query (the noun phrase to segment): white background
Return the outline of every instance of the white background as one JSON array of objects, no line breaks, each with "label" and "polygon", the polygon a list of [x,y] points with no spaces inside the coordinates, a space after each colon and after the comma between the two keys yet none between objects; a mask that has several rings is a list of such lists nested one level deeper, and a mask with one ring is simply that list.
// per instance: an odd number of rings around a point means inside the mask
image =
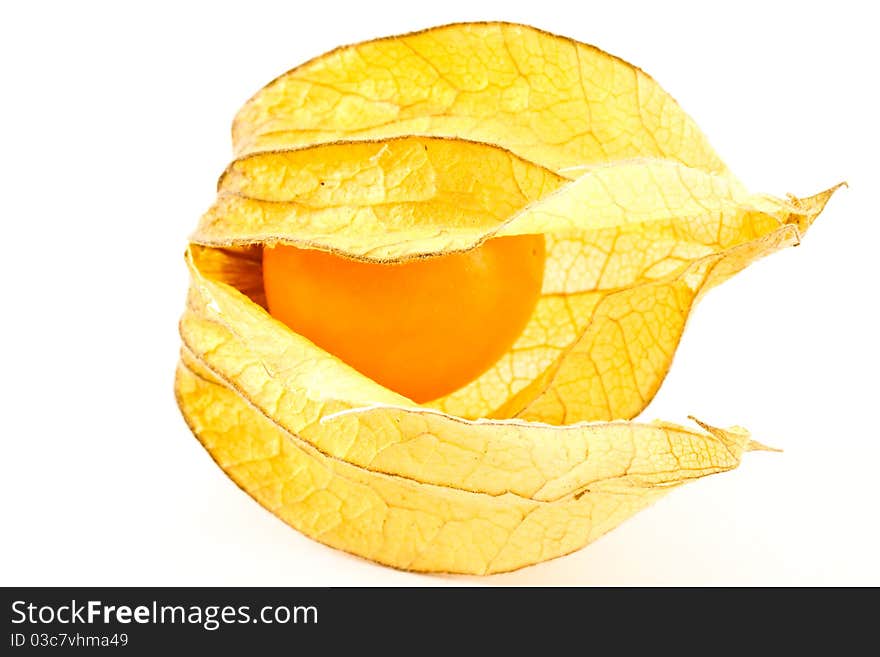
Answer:
[{"label": "white background", "polygon": [[[301,2],[192,3],[4,3],[0,18],[0,162],[2,234],[2,522],[0,585],[169,585],[880,584],[876,478],[880,461],[877,350],[878,216],[877,39],[867,3],[821,3],[532,2]],[[754,191],[807,195],[848,179],[800,246],[769,257],[708,295],[692,317],[669,377],[643,418],[683,421],[689,413],[719,425],[743,424],[760,440],[786,449],[784,454],[750,453],[739,470],[685,486],[592,545],[569,557],[491,579],[421,576],[384,568],[312,542],[271,516],[227,479],[188,432],[173,402],[172,382],[178,344],[176,329],[187,282],[181,253],[198,217],[212,202],[215,181],[230,157],[229,126],[236,109],[256,90],[279,73],[336,45],[471,18],[520,21],[595,44],[642,67],[659,81],[696,120],[735,173]]]}]

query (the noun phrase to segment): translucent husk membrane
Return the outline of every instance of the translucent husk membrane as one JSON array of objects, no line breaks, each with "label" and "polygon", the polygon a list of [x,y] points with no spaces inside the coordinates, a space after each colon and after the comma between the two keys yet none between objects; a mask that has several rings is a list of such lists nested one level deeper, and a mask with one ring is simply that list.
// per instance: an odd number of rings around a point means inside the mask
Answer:
[{"label": "translucent husk membrane", "polygon": [[[640,413],[660,387],[693,305],[704,292],[764,255],[798,242],[836,188],[802,199],[750,194],[729,172],[693,122],[648,75],[597,49],[520,25],[488,23],[454,25],[335,50],[277,78],[248,102],[236,117],[233,133],[237,158],[220,178],[217,201],[200,220],[187,253],[192,282],[181,326],[183,345],[176,386],[179,404],[193,431],[228,475],[264,506],[309,537],[385,564],[405,569],[483,574],[511,570],[580,548],[682,482],[737,467],[744,451],[761,447],[743,430],[626,422]],[[543,234],[548,250],[542,296],[521,338],[489,371],[449,396],[421,406],[367,378],[268,315],[262,290],[261,249],[264,244],[287,243],[364,260],[390,263],[473,248],[493,236]]]}]

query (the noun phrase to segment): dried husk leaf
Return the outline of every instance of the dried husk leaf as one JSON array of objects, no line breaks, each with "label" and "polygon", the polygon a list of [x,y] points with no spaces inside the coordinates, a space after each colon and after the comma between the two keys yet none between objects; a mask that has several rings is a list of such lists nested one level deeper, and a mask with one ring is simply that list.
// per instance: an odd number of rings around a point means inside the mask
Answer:
[{"label": "dried husk leaf", "polygon": [[[635,417],[651,400],[667,372],[691,307],[700,294],[752,261],[798,240],[834,190],[809,198],[784,200],[749,193],[735,180],[668,161],[641,160],[597,167],[571,182],[494,146],[448,138],[404,137],[385,141],[321,145],[292,151],[257,153],[235,161],[220,180],[218,200],[202,219],[191,239],[198,245],[238,249],[279,242],[334,252],[355,259],[392,262],[469,249],[499,235],[544,234],[548,246],[542,295],[527,327],[511,350],[474,382],[429,405],[461,417],[518,417],[555,424]],[[236,254],[217,278],[245,291],[261,288],[260,267]],[[248,270],[253,278],[243,284],[241,275]]]},{"label": "dried husk leaf", "polygon": [[[468,421],[419,406],[375,383],[275,320],[233,288],[205,279],[194,271],[194,282],[180,327],[186,354],[295,440],[303,441],[325,454],[371,470],[421,481],[495,496],[509,493],[549,502],[606,478],[639,474],[644,484],[657,483],[648,475],[662,464],[656,474],[676,472],[676,465],[687,464],[686,472],[674,476],[692,479],[718,470],[711,458],[701,464],[704,434],[625,423],[575,425],[559,427],[516,421]],[[630,445],[630,451],[616,451],[618,444]]]},{"label": "dried husk leaf", "polygon": [[560,173],[573,167],[572,178],[586,165],[644,157],[668,159],[710,172],[725,173],[727,169],[694,122],[654,80],[638,68],[592,46],[523,25],[495,22],[455,24],[339,48],[283,74],[257,93],[238,113],[232,128],[235,154],[345,140],[386,138],[407,135],[445,136],[494,144]]},{"label": "dried husk leaf", "polygon": [[[586,544],[681,483],[737,467],[744,450],[763,449],[744,430],[623,422],[643,411],[666,375],[691,309],[703,293],[764,255],[798,242],[836,188],[802,199],[749,194],[727,169],[692,121],[648,75],[597,49],[520,25],[485,23],[454,25],[337,49],[276,79],[248,102],[236,118],[233,134],[237,158],[220,178],[217,201],[200,220],[187,253],[192,282],[180,328],[183,344],[176,382],[177,399],[189,425],[221,467],[256,500],[303,533],[324,543],[398,568],[481,574],[506,571],[565,554]],[[262,246],[285,243],[388,264],[474,248],[494,236],[543,234],[548,254],[542,293],[530,322],[508,353],[476,380],[443,398],[422,406],[372,381],[271,317],[265,309],[261,264]]]},{"label": "dried husk leaf", "polygon": [[[231,478],[265,507],[303,533],[326,544],[394,567],[417,571],[488,574],[512,570],[572,552],[605,533],[685,480],[737,467],[744,450],[754,447],[745,433],[708,428],[714,435],[700,434],[672,426],[618,425],[594,434],[607,456],[598,453],[589,484],[547,503],[510,493],[492,495],[425,483],[418,480],[376,472],[327,455],[279,427],[277,423],[248,404],[244,398],[194,359],[184,355],[176,375],[177,400],[193,432]],[[628,468],[608,468],[607,463],[629,463]]]}]

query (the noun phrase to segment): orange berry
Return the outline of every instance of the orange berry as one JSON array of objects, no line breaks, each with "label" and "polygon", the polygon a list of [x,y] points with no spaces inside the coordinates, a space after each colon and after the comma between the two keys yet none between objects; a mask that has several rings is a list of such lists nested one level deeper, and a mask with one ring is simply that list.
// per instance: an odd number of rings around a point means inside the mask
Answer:
[{"label": "orange berry", "polygon": [[495,238],[470,251],[392,264],[366,263],[319,251],[284,245],[263,248],[263,278],[270,313],[289,327],[375,381],[420,403],[439,398],[469,383],[493,365],[514,343],[531,317],[541,291],[546,250],[542,234]]}]

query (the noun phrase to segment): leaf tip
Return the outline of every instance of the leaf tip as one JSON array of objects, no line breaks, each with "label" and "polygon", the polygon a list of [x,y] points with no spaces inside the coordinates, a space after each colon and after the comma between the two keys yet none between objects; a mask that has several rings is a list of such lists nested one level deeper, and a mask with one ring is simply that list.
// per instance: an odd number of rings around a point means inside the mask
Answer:
[{"label": "leaf tip", "polygon": [[819,193],[812,196],[801,198],[795,196],[791,194],[787,194],[789,202],[797,211],[791,213],[785,223],[796,225],[800,233],[805,232],[824,209],[827,203],[837,190],[849,186],[847,181],[843,181]]},{"label": "leaf tip", "polygon": [[770,446],[752,439],[749,431],[743,427],[739,426],[733,426],[723,429],[708,424],[689,414],[688,419],[696,423],[712,437],[719,440],[729,446],[736,445],[741,447],[743,451],[764,451],[782,453],[782,449]]},{"label": "leaf tip", "polygon": [[783,449],[770,446],[754,440],[750,439],[745,446],[745,451],[762,451],[778,453],[782,453],[785,451]]}]

